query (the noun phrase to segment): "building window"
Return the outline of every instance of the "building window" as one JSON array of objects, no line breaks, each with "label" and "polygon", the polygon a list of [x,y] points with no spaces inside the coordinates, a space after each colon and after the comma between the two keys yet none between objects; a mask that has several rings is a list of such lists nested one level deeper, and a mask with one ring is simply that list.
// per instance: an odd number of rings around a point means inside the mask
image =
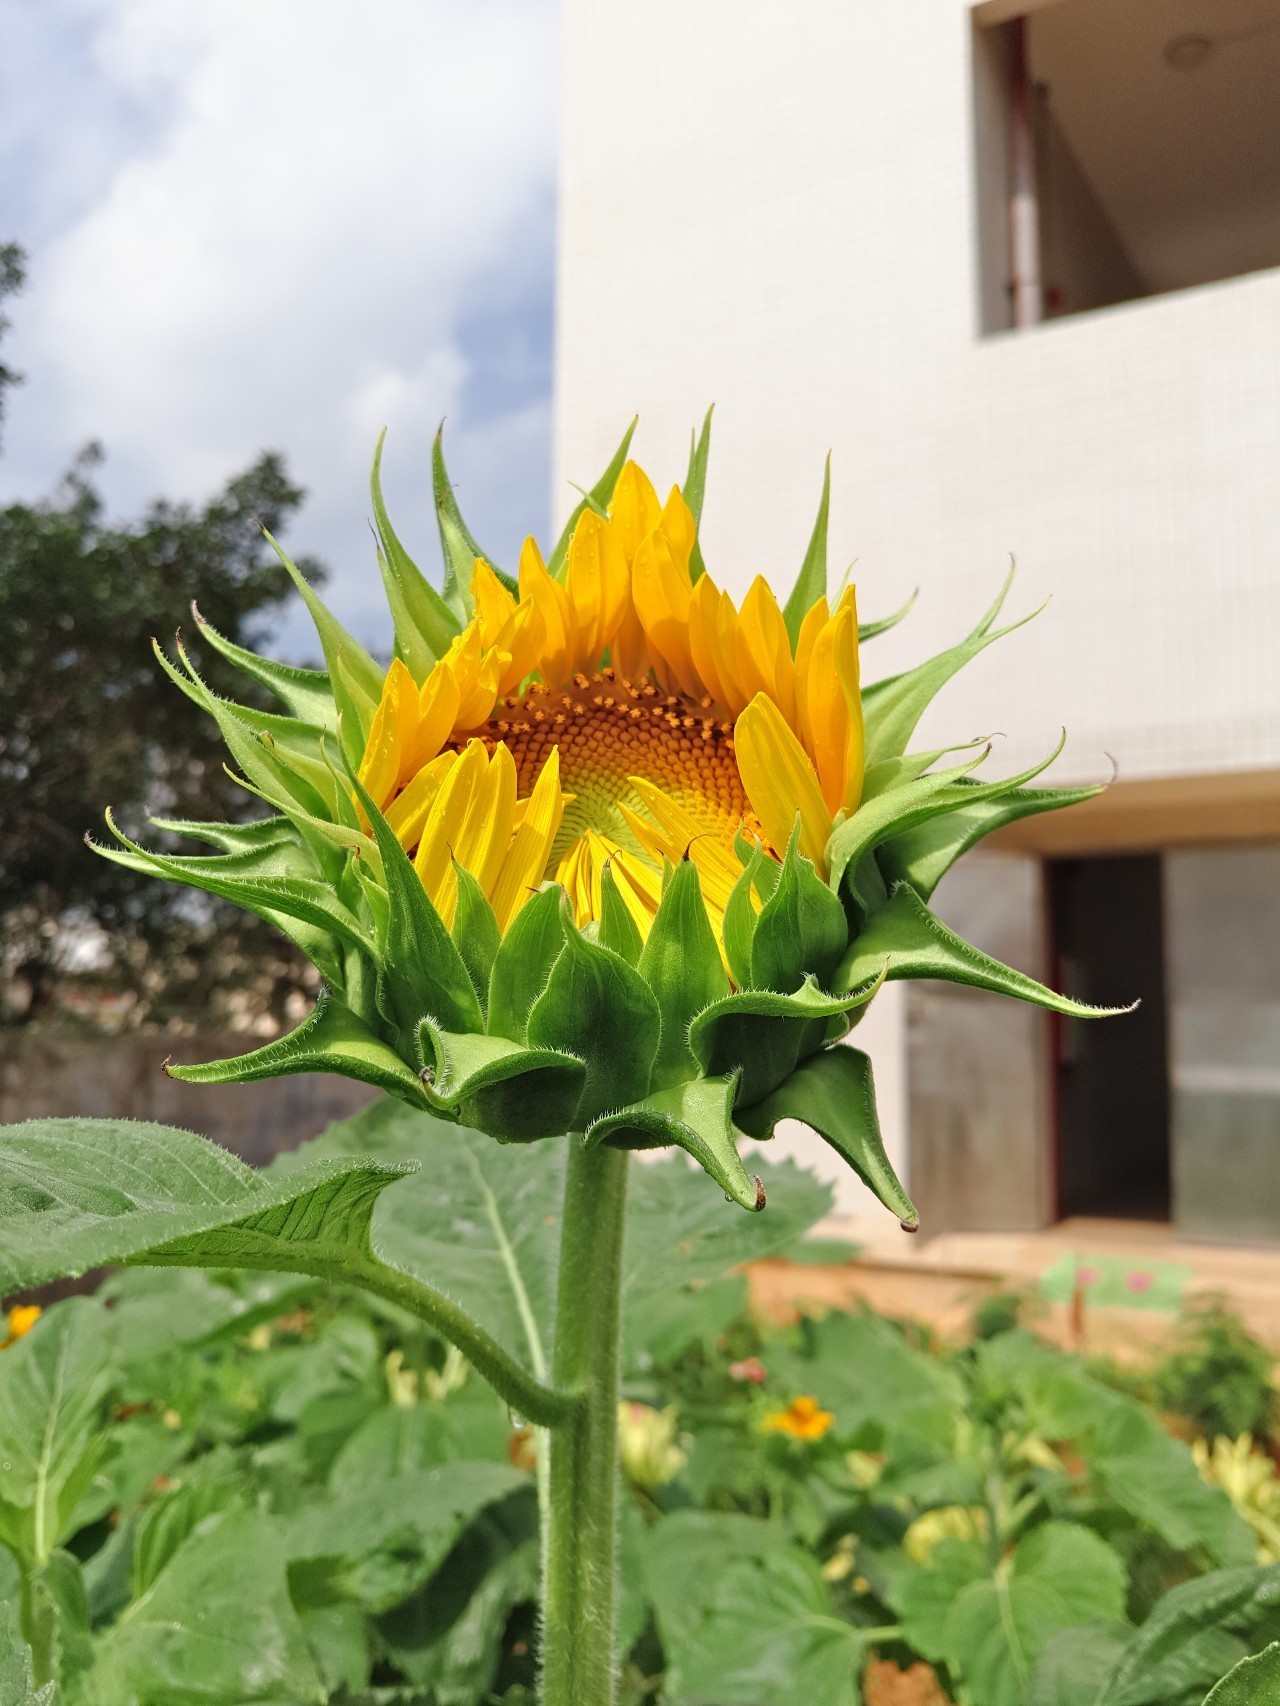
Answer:
[{"label": "building window", "polygon": [[973,11],[973,69],[981,330],[988,334],[1280,265],[1280,127],[1275,117],[1280,78],[1280,0],[988,0]]}]

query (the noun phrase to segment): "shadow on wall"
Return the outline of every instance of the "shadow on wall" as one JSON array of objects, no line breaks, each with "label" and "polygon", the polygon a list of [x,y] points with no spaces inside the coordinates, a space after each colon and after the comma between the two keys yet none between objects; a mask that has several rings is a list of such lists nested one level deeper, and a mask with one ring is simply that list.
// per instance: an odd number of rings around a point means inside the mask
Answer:
[{"label": "shadow on wall", "polygon": [[0,1123],[10,1124],[37,1117],[132,1118],[201,1132],[257,1167],[315,1135],[334,1121],[351,1115],[378,1094],[368,1087],[329,1075],[308,1074],[244,1085],[212,1086],[186,1084],[165,1076],[163,1063],[205,1061],[242,1053],[252,1042],[242,1034],[179,1037],[143,1032],[112,1037],[0,1031]]}]

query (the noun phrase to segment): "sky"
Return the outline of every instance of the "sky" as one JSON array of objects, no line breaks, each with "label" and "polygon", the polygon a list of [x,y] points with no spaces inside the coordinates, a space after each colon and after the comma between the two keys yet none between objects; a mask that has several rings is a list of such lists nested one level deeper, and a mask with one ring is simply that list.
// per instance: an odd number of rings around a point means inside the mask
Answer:
[{"label": "sky", "polygon": [[[265,449],[280,450],[309,497],[285,544],[329,564],[326,600],[363,642],[385,649],[390,637],[368,525],[368,468],[378,431],[388,427],[383,480],[396,531],[433,576],[439,560],[430,489],[430,442],[442,418],[450,469],[471,531],[500,562],[512,563],[525,533],[546,537],[549,508],[557,45],[554,0],[381,0],[373,7],[346,0],[7,0],[0,14],[0,240],[18,240],[29,253],[28,286],[12,304],[4,357],[26,380],[9,398],[0,463],[0,501],[45,495],[89,439],[106,448],[99,479],[113,517],[133,517],[155,496],[202,502]],[[281,654],[315,655],[307,618],[295,610],[278,639]]]}]

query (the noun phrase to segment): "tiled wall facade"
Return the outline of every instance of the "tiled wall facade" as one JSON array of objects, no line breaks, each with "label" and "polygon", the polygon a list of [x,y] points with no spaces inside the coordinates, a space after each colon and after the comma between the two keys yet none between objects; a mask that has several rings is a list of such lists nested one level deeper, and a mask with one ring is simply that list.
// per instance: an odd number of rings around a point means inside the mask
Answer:
[{"label": "tiled wall facade", "polygon": [[[815,0],[782,8],[765,0],[655,0],[643,7],[565,0],[555,500],[563,513],[575,496],[566,482],[594,479],[634,410],[642,416],[636,451],[661,483],[681,476],[689,428],[712,400],[718,408],[703,540],[710,571],[738,592],[760,571],[785,588],[802,554],[818,496],[823,454],[833,450],[832,558],[839,568],[854,557],[864,615],[884,614],[921,587],[912,619],[867,650],[872,678],[949,643],[983,610],[1014,551],[1021,570],[1009,609],[1020,615],[1052,593],[1050,609],[955,681],[921,733],[957,739],[1004,729],[994,762],[1013,768],[1050,748],[1065,723],[1071,742],[1055,773],[1064,780],[1107,775],[1109,753],[1128,777],[1280,765],[1280,273],[1271,272],[1061,321],[1022,335],[978,335],[970,14],[957,0]],[[881,1024],[881,1078],[901,1085],[902,1024],[889,1013]],[[905,1127],[905,1100],[881,1088],[887,1125]]]}]

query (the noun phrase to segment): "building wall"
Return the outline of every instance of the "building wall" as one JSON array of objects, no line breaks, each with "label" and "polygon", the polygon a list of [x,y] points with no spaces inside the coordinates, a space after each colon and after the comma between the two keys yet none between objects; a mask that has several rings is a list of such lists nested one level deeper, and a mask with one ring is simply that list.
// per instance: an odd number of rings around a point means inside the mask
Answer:
[{"label": "building wall", "polygon": [[[867,674],[890,673],[963,633],[988,601],[1014,551],[1021,569],[1009,609],[1021,615],[1052,593],[1052,607],[957,679],[921,730],[925,745],[1006,729],[993,763],[1013,768],[1050,749],[1065,723],[1071,743],[1055,774],[1065,780],[1107,775],[1109,753],[1125,778],[1280,765],[1280,706],[1274,660],[1280,615],[1280,273],[1272,272],[1065,319],[1020,335],[981,335],[969,11],[957,0],[817,0],[786,8],[760,0],[652,0],[643,7],[565,0],[556,421],[556,501],[561,514],[604,463],[633,411],[642,417],[635,450],[661,484],[681,477],[689,429],[711,401],[717,409],[703,543],[710,572],[740,594],[758,571],[785,590],[805,548],[827,450],[833,450],[832,558],[838,570],[855,557],[862,610],[875,617],[922,588],[912,619],[867,650]],[[886,1128],[900,1142],[906,1130],[904,1003],[877,1014],[876,1056]]]}]

